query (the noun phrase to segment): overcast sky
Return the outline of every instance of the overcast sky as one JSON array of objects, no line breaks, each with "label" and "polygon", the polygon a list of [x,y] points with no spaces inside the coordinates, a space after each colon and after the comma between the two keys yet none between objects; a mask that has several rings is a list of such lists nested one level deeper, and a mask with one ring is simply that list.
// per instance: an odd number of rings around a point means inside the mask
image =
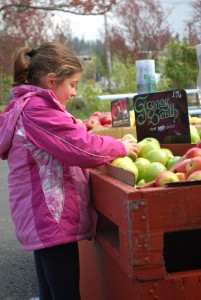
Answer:
[{"label": "overcast sky", "polygon": [[[71,23],[72,35],[80,38],[84,38],[86,40],[95,40],[100,38],[101,34],[104,34],[104,16],[81,16],[70,14],[68,14],[68,18],[69,18]],[[184,22],[188,17],[191,8],[189,4],[194,0],[159,0],[166,10],[169,7],[173,8],[172,12],[168,20],[175,32],[182,34],[182,30],[184,26]]]}]

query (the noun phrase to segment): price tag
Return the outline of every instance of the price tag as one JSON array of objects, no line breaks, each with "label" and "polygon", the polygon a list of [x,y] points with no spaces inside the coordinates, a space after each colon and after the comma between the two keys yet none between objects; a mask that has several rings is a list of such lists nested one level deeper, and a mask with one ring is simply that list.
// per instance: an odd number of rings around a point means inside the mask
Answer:
[{"label": "price tag", "polygon": [[144,94],[134,96],[133,101],[136,123],[136,128],[138,142],[147,137],[154,137],[161,143],[169,144],[174,143],[190,143],[190,132],[188,110],[187,96],[185,90],[172,90],[170,91],[166,91],[154,93]]},{"label": "price tag", "polygon": [[123,127],[130,126],[130,117],[129,102],[129,98],[125,98],[123,99],[118,99],[111,101],[111,109],[112,123],[112,127]]}]

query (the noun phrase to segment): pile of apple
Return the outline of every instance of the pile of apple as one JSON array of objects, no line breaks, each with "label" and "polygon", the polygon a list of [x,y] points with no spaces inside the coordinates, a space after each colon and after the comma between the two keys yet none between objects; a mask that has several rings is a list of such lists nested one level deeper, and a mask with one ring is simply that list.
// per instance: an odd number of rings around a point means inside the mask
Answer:
[{"label": "pile of apple", "polygon": [[[192,148],[187,151],[185,155],[181,156],[175,156],[170,149],[164,148],[162,147],[157,139],[151,137],[147,137],[138,143],[139,149],[139,153],[136,159],[127,156],[122,158],[118,158],[114,160],[111,164],[114,166],[127,170],[133,173],[135,178],[135,186],[146,187],[150,186],[161,187],[165,186],[166,183],[184,181],[201,180],[201,140]],[[131,134],[127,134],[122,138],[128,138],[133,139],[136,143],[136,138]]]},{"label": "pile of apple", "polygon": [[189,123],[192,124],[198,124],[196,125],[201,124],[201,118],[196,116],[193,116],[189,115]]},{"label": "pile of apple", "polygon": [[[111,112],[103,112],[97,111],[93,113],[88,118],[84,120],[78,119],[76,119],[77,123],[79,123],[84,126],[87,130],[88,131],[90,131],[94,129],[105,127],[111,127],[112,125],[112,119]],[[134,126],[135,124],[135,115],[133,110],[131,111],[130,112],[130,126]]]},{"label": "pile of apple", "polygon": [[196,128],[198,127],[194,126],[196,125],[190,124],[190,133],[191,143],[193,144],[197,144],[197,142],[199,142],[201,138],[201,131]]}]

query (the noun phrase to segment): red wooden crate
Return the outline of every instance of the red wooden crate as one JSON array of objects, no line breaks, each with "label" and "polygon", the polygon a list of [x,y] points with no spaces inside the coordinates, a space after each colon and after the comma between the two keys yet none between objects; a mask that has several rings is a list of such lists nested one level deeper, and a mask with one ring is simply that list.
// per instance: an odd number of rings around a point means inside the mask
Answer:
[{"label": "red wooden crate", "polygon": [[[161,299],[166,300],[200,299],[201,287],[201,207],[200,186],[165,188],[149,188],[141,190],[137,190],[131,186],[96,169],[91,169],[90,173],[93,202],[99,214],[99,219],[96,242],[87,242],[80,243],[81,270],[81,288],[83,295],[83,300],[106,300]],[[86,273],[82,271],[87,263],[91,263]],[[91,296],[89,285],[92,286],[93,296]],[[101,294],[94,299],[94,294]]]}]

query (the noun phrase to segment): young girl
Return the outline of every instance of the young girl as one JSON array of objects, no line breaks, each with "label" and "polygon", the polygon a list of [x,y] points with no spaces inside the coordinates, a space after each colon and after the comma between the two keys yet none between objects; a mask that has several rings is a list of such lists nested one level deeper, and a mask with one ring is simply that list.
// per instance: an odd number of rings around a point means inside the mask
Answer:
[{"label": "young girl", "polygon": [[37,50],[25,47],[17,51],[14,56],[14,79],[13,98],[0,119],[0,158],[8,160],[9,170],[8,180],[10,208],[17,236],[24,250],[33,250],[39,287],[40,300],[80,300],[79,285],[79,264],[78,241],[85,239],[91,239],[95,236],[96,214],[91,205],[89,197],[87,168],[93,167],[110,162],[118,157],[129,155],[137,156],[138,148],[136,144],[126,140],[121,141],[108,136],[103,137],[88,133],[75,119],[65,108],[70,98],[76,95],[76,89],[83,69],[82,64],[78,58],[72,51],[62,44],[50,42],[42,44]]}]

